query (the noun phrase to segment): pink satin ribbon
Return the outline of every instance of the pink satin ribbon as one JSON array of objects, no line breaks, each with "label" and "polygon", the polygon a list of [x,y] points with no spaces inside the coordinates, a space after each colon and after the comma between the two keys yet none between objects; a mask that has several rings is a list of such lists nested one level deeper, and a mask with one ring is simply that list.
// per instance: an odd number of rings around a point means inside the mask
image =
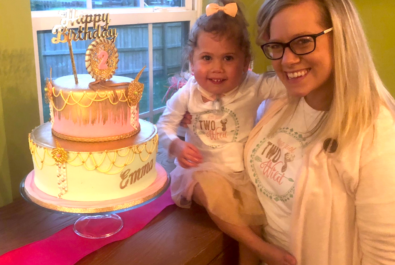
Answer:
[{"label": "pink satin ribbon", "polygon": [[237,5],[236,3],[231,3],[227,4],[224,6],[219,6],[219,5],[215,3],[212,3],[206,6],[206,15],[209,16],[210,16],[218,12],[218,11],[222,11],[228,15],[232,17],[235,17],[237,13],[238,10]]},{"label": "pink satin ribbon", "polygon": [[68,265],[74,264],[89,254],[110,243],[128,238],[139,231],[164,209],[168,206],[174,204],[171,197],[169,188],[163,195],[151,203],[130,211],[117,214],[123,219],[124,226],[120,232],[108,238],[100,239],[89,239],[81,237],[75,234],[73,230],[73,224],[47,238],[27,245],[4,254],[0,258],[0,265],[40,265],[45,264]]}]

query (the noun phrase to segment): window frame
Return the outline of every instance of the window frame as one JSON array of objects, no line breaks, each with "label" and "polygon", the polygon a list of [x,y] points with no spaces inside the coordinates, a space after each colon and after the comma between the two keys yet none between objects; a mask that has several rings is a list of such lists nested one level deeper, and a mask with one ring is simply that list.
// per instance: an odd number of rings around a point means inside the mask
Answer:
[{"label": "window frame", "polygon": [[[148,112],[140,113],[140,118],[149,119],[152,123],[154,115],[161,113],[165,107],[154,109],[153,104],[153,88],[154,84],[153,75],[153,40],[152,31],[154,23],[185,22],[190,22],[190,29],[202,12],[202,0],[185,0],[185,7],[154,7],[132,8],[96,9],[92,9],[92,0],[87,0],[87,9],[77,9],[79,13],[94,14],[110,13],[110,26],[116,26],[140,24],[148,24],[148,55],[149,63],[148,67],[149,73],[149,83],[148,92],[149,108]],[[61,18],[59,14],[59,10],[55,11],[31,11],[32,21],[32,29],[36,74],[36,82],[37,88],[40,119],[40,124],[44,124],[44,119],[42,93],[41,74],[40,70],[39,55],[37,35],[37,31],[50,30],[56,25],[60,24]],[[140,0],[140,6],[144,6],[144,1]],[[78,28],[76,25],[70,28]]]}]

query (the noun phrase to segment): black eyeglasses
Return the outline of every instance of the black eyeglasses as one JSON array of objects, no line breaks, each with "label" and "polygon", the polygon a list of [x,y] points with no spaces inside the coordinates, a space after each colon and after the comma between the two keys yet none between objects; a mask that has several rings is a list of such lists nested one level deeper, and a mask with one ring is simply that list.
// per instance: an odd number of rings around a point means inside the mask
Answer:
[{"label": "black eyeglasses", "polygon": [[262,45],[261,48],[267,58],[271,60],[278,60],[282,58],[286,47],[289,47],[292,52],[297,55],[305,55],[311,53],[315,50],[316,46],[316,38],[327,33],[331,32],[334,28],[330,28],[317,34],[307,35],[300,36],[293,39],[287,43],[273,42],[267,43]]}]

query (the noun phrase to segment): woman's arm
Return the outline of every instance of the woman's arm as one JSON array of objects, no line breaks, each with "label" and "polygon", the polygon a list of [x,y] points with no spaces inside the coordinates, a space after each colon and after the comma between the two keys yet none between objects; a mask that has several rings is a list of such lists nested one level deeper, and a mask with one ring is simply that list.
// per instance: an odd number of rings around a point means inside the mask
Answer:
[{"label": "woman's arm", "polygon": [[374,142],[366,141],[366,147],[361,155],[360,177],[355,199],[356,209],[356,218],[359,235],[360,246],[363,254],[362,261],[362,265],[385,264],[395,264],[395,130],[392,118],[388,117],[377,124],[377,129],[374,135]]}]

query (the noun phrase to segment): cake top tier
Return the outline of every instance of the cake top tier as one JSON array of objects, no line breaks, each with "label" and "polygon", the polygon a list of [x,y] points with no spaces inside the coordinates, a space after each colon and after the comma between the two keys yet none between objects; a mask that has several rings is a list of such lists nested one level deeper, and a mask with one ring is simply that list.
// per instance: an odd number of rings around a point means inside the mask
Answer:
[{"label": "cake top tier", "polygon": [[79,84],[75,84],[73,75],[64,76],[54,80],[54,85],[57,90],[62,89],[60,90],[66,89],[72,91],[81,92],[85,90],[90,91],[98,91],[96,90],[104,91],[116,89],[126,89],[129,85],[129,84],[133,79],[127,77],[115,76],[112,77],[111,80],[99,82],[95,83],[95,79],[93,79],[90,75],[85,74],[78,75]]}]

